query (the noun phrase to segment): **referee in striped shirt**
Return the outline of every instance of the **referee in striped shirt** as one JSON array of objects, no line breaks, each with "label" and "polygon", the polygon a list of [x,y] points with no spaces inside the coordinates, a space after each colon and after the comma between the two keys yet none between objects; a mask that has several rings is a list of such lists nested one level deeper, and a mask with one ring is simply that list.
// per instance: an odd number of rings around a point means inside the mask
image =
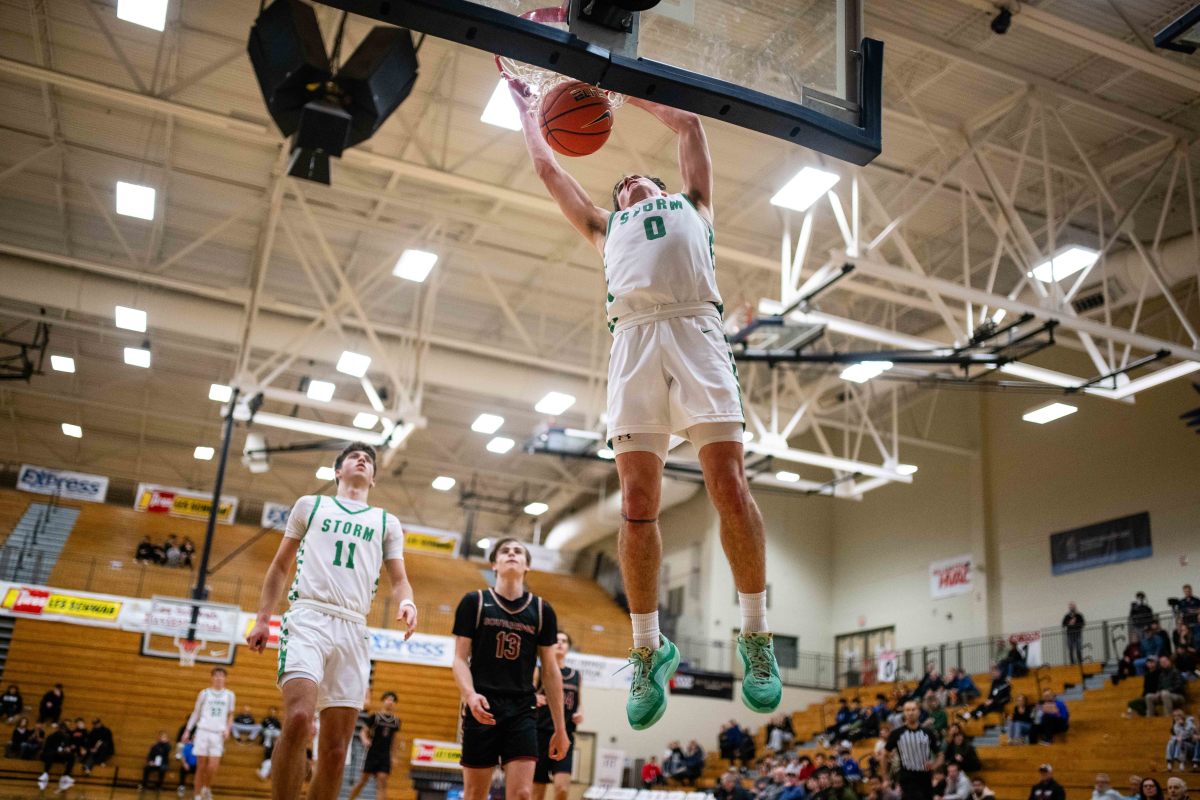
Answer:
[{"label": "referee in striped shirt", "polygon": [[910,700],[903,707],[904,725],[893,730],[889,736],[885,746],[888,753],[898,752],[900,765],[898,777],[902,800],[933,800],[932,772],[941,760],[936,734],[920,726],[920,708],[917,702]]}]

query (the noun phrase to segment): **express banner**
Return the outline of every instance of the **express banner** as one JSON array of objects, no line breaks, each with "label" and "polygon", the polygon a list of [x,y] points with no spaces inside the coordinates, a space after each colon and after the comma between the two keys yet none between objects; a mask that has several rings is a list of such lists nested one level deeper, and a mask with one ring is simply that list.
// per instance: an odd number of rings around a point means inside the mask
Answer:
[{"label": "express banner", "polygon": [[973,587],[974,569],[973,558],[969,554],[955,558],[931,563],[929,568],[930,586],[931,597],[938,599],[971,593]]},{"label": "express banner", "polygon": [[670,682],[670,693],[675,694],[732,700],[733,696],[734,680],[733,674],[728,673],[710,672],[681,668],[676,671]]},{"label": "express banner", "polygon": [[411,755],[411,765],[428,768],[461,769],[460,761],[462,754],[461,744],[434,740],[414,739],[412,744]]},{"label": "express banner", "polygon": [[16,489],[46,495],[55,495],[63,498],[101,503],[105,501],[109,481],[107,477],[103,476],[47,468],[23,463],[18,474]]},{"label": "express banner", "polygon": [[282,531],[286,530],[287,522],[292,508],[288,505],[271,502],[265,502],[263,506],[262,515],[260,525],[264,528]]},{"label": "express banner", "polygon": [[[163,513],[178,517],[200,520],[208,520],[213,502],[211,496],[192,490],[154,484],[139,483],[135,497],[134,509],[141,512]],[[217,522],[224,524],[233,524],[237,514],[238,498],[224,495],[218,507]]]}]

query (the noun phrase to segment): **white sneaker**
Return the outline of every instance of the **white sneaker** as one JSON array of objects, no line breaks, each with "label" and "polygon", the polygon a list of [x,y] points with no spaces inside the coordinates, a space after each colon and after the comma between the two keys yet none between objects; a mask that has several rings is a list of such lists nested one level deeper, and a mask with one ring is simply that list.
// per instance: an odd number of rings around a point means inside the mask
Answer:
[{"label": "white sneaker", "polygon": [[75,782],[74,779],[64,774],[60,779],[58,787],[55,793],[56,795],[64,793],[73,786]]},{"label": "white sneaker", "polygon": [[38,777],[37,782],[39,789],[44,791],[48,787],[49,781],[49,774],[44,772]]}]

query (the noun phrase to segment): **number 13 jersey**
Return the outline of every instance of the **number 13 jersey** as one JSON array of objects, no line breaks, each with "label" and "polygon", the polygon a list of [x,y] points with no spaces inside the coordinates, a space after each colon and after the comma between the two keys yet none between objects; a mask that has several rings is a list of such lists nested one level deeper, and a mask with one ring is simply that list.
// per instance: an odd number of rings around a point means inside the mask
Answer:
[{"label": "number 13 jersey", "polygon": [[305,496],[297,501],[289,517],[285,537],[300,539],[295,577],[288,594],[289,603],[306,601],[340,610],[364,618],[370,610],[384,559],[403,559],[403,533],[398,519],[384,510],[341,497]]},{"label": "number 13 jersey", "polygon": [[515,600],[509,600],[489,589],[465,594],[456,611],[453,634],[472,640],[470,667],[475,690],[487,698],[528,696],[531,701],[535,691],[533,675],[537,663],[539,647],[554,645],[557,641],[557,621],[555,613],[549,603],[527,591]]},{"label": "number 13 jersey", "polygon": [[670,306],[711,304],[722,314],[722,301],[716,284],[713,228],[684,193],[651,198],[611,215],[603,251],[607,287],[607,314],[610,330],[633,317],[643,321],[682,315]]}]

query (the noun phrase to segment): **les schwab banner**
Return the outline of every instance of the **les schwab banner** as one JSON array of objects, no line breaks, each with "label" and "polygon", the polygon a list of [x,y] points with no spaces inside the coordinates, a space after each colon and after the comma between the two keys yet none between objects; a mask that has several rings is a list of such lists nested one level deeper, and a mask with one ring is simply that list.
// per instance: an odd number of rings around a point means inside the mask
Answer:
[{"label": "les schwab banner", "polygon": [[124,598],[59,589],[36,585],[32,586],[0,582],[0,615],[38,618],[46,620],[103,627],[118,627],[121,614],[125,605]]},{"label": "les schwab banner", "polygon": [[[155,484],[139,483],[135,497],[134,509],[141,512],[162,513],[177,517],[200,520],[208,520],[211,508],[211,495],[206,495],[196,491]],[[235,521],[239,498],[223,495],[217,514],[217,522],[224,524],[231,524]]]},{"label": "les schwab banner", "polygon": [[405,544],[405,550],[409,552],[419,552],[454,557],[459,549],[461,541],[461,533],[413,525],[404,524]]},{"label": "les schwab banner", "polygon": [[411,754],[411,765],[428,768],[461,769],[460,761],[462,753],[461,745],[457,743],[422,739],[413,739]]}]

